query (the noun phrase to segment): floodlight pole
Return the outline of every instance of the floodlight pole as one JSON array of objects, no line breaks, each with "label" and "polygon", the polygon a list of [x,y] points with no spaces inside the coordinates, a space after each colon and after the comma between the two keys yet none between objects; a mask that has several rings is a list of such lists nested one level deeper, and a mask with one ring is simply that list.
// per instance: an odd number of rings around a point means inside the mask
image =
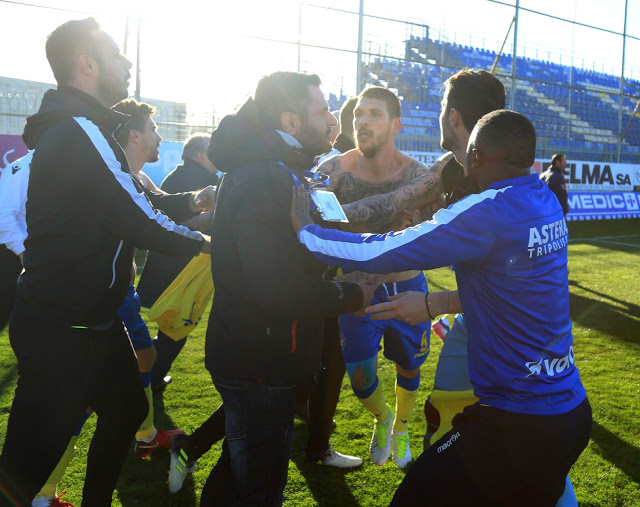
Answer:
[{"label": "floodlight pole", "polygon": [[617,162],[621,163],[621,150],[623,139],[622,126],[623,118],[624,96],[624,74],[626,46],[627,21],[628,5],[628,0],[625,0],[625,14],[624,19],[623,40],[622,63],[620,82],[619,105],[618,128]]},{"label": "floodlight pole", "polygon": [[511,84],[510,107],[511,111],[515,109],[516,90],[516,65],[517,53],[518,31],[518,25],[520,4],[520,0],[516,0],[514,23],[514,37],[513,46],[512,63]]},{"label": "floodlight pole", "polygon": [[364,7],[364,0],[360,0],[359,16],[358,35],[357,63],[356,91],[356,94],[360,94],[362,86],[361,77],[362,63],[363,41],[363,29]]},{"label": "floodlight pole", "polygon": [[299,4],[299,16],[298,31],[297,54],[297,71],[301,73],[301,42],[302,20],[302,8],[303,4],[302,1]]},{"label": "floodlight pole", "polygon": [[126,16],[125,25],[125,30],[123,48],[123,54],[127,54],[129,35],[129,15]]},{"label": "floodlight pole", "polygon": [[141,17],[139,16],[137,20],[137,33],[136,56],[136,78],[135,99],[139,102],[141,99],[140,91],[141,83],[141,69],[140,65],[141,49]]}]

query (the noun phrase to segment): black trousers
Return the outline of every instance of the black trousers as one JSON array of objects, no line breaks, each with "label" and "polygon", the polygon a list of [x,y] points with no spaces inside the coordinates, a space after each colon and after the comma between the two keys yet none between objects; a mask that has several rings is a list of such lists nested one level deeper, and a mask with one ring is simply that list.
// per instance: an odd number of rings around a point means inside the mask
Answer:
[{"label": "black trousers", "polygon": [[343,379],[346,371],[346,367],[340,346],[340,335],[338,318],[325,319],[322,362],[323,368],[319,374],[317,383],[312,389],[309,399],[309,420],[307,450],[307,457],[312,460],[316,459],[329,449],[329,441],[332,423],[338,402]]},{"label": "black trousers", "polygon": [[4,245],[0,245],[0,331],[2,331],[8,322],[15,303],[16,291],[16,285],[18,277],[23,268],[19,257]]},{"label": "black trousers", "polygon": [[33,498],[44,484],[65,450],[76,426],[87,407],[93,408],[98,417],[96,429],[89,449],[82,506],[109,506],[120,472],[136,431],[148,412],[148,404],[139,376],[136,358],[130,340],[121,322],[114,313],[114,324],[107,330],[76,329],[25,318],[16,307],[10,321],[10,341],[18,360],[18,381],[8,422],[6,438],[0,459],[0,486],[13,503],[0,494],[0,505],[30,506]]},{"label": "black trousers", "polygon": [[417,459],[398,489],[391,503],[393,507],[426,503],[436,506],[458,506],[465,505],[554,507],[563,493],[568,472],[588,443],[592,424],[591,406],[586,398],[579,406],[566,414],[544,416],[511,413],[475,403],[453,419],[453,428]]}]

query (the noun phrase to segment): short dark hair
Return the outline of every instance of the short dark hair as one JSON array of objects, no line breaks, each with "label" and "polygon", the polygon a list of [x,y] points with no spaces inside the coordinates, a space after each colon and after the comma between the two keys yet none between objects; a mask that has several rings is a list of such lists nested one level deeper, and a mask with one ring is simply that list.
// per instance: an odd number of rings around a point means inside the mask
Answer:
[{"label": "short dark hair", "polygon": [[551,165],[554,166],[556,165],[556,162],[561,162],[562,158],[567,156],[563,153],[557,153],[559,154],[554,154],[551,160]]},{"label": "short dark hair", "polygon": [[100,30],[100,26],[93,16],[82,20],[71,20],[57,27],[47,38],[45,49],[48,61],[58,84],[66,84],[73,78],[76,65],[76,60],[79,55],[85,53],[93,55],[95,42],[93,38],[93,32]]},{"label": "short dark hair", "polygon": [[307,108],[310,98],[308,86],[320,86],[321,80],[317,75],[294,72],[279,71],[262,77],[258,83],[255,94],[255,103],[260,117],[267,125],[279,129],[281,113],[290,112],[297,114],[304,120],[307,114]]},{"label": "short dark hair", "polygon": [[499,154],[501,162],[520,167],[531,167],[535,161],[536,133],[533,124],[523,115],[514,111],[502,109],[490,113],[482,117],[475,126],[476,131],[475,146],[480,153],[486,155]]},{"label": "short dark hair", "polygon": [[112,107],[112,109],[121,113],[131,116],[131,119],[123,126],[116,130],[115,137],[119,144],[125,149],[128,144],[128,137],[131,130],[143,131],[148,118],[156,114],[156,108],[150,105],[131,98],[123,100]]},{"label": "short dark hair", "polygon": [[489,72],[482,70],[478,71],[464,68],[446,80],[443,86],[446,90],[445,100],[447,111],[453,108],[459,112],[468,131],[472,130],[480,118],[492,111],[504,109],[506,104],[506,95],[504,86],[498,78]]},{"label": "short dark hair", "polygon": [[352,97],[345,101],[341,107],[339,117],[339,126],[340,132],[348,136],[352,136],[353,132],[353,123],[354,113],[355,106],[358,100],[358,97]]},{"label": "short dark hair", "polygon": [[362,91],[358,97],[358,99],[365,98],[380,100],[386,103],[388,115],[392,119],[401,117],[401,106],[400,101],[396,94],[384,87],[372,86]]},{"label": "short dark hair", "polygon": [[211,139],[211,135],[205,133],[199,132],[191,135],[186,142],[183,148],[182,154],[181,158],[184,160],[193,159],[198,153],[203,152],[207,155],[207,150]]}]

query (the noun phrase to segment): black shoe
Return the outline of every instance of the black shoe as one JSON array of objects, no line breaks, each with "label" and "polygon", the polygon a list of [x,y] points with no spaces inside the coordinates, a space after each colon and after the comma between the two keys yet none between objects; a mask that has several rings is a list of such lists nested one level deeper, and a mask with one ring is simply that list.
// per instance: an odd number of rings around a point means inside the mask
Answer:
[{"label": "black shoe", "polygon": [[167,375],[163,379],[160,383],[151,386],[152,392],[155,393],[160,393],[164,391],[168,385],[172,383],[172,377]]}]

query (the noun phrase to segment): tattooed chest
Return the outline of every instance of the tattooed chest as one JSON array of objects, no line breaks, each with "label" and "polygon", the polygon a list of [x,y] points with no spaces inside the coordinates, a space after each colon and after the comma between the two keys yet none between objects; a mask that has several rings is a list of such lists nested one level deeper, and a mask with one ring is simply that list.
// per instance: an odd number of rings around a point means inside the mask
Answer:
[{"label": "tattooed chest", "polygon": [[383,194],[390,192],[397,188],[403,182],[395,180],[392,180],[380,183],[371,183],[355,177],[349,173],[343,173],[334,184],[334,190],[337,197],[341,204],[348,204],[374,195]]}]

